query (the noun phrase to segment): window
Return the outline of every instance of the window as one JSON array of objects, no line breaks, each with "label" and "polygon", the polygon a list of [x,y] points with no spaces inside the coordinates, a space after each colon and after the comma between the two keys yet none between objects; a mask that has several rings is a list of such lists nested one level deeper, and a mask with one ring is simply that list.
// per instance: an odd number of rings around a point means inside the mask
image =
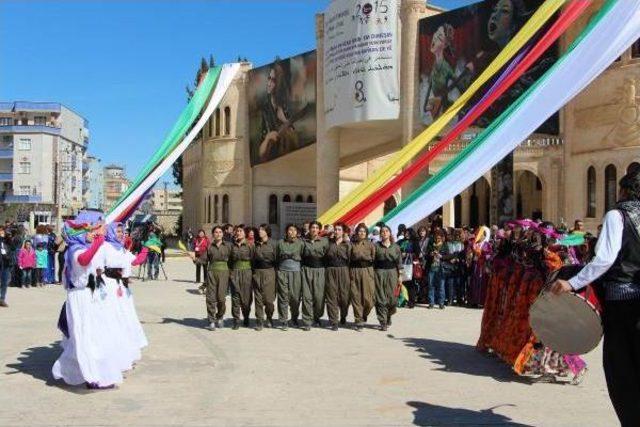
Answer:
[{"label": "window", "polygon": [[207,210],[207,223],[211,223],[211,195],[208,195]]},{"label": "window", "polygon": [[596,173],[595,168],[592,166],[588,168],[587,175],[587,212],[586,216],[590,218],[596,218]]},{"label": "window", "polygon": [[34,124],[37,125],[41,125],[45,126],[46,124],[46,116],[35,116],[34,119]]},{"label": "window", "polygon": [[23,161],[19,163],[19,173],[24,174],[30,174],[31,172],[31,164],[32,163]]},{"label": "window", "polygon": [[278,199],[276,195],[272,193],[269,197],[268,206],[268,220],[269,224],[277,224],[278,222]]},{"label": "window", "polygon": [[291,196],[287,194],[286,193],[283,197],[283,202],[291,202]]},{"label": "window", "polygon": [[610,210],[614,208],[617,200],[617,177],[616,168],[613,164],[609,164],[605,169],[605,212]]},{"label": "window", "polygon": [[636,162],[634,162],[630,164],[629,165],[626,172],[627,174],[637,172],[639,169],[640,171],[640,163]]},{"label": "window", "polygon": [[28,125],[28,118],[23,118],[20,120],[20,124],[24,126]]},{"label": "window", "polygon": [[229,197],[226,193],[222,198],[222,222],[224,223],[228,223],[229,221]]},{"label": "window", "polygon": [[220,110],[219,108],[215,110],[215,136],[219,136],[220,134]]},{"label": "window", "polygon": [[31,187],[29,186],[19,186],[18,193],[18,195],[24,195],[26,196],[31,194]]},{"label": "window", "polygon": [[303,195],[299,194],[298,194],[295,199],[296,204],[297,203],[301,203],[304,202],[304,198]]},{"label": "window", "polygon": [[214,223],[218,223],[219,219],[219,196],[216,194],[214,197]]},{"label": "window", "polygon": [[215,117],[211,116],[208,123],[209,124],[208,129],[208,136],[211,137],[213,136],[214,128],[214,118]]},{"label": "window", "polygon": [[229,106],[228,106],[224,108],[224,134],[226,135],[230,135],[231,129],[231,111]]},{"label": "window", "polygon": [[12,124],[12,119],[7,117],[0,117],[0,126],[11,126]]},{"label": "window", "polygon": [[311,195],[310,194],[307,198],[307,203],[314,203],[314,197]]},{"label": "window", "polygon": [[206,219],[207,209],[207,196],[204,197],[203,212],[203,219]]},{"label": "window", "polygon": [[31,150],[32,147],[31,140],[30,138],[19,138],[18,145],[18,150],[22,150],[24,151]]}]

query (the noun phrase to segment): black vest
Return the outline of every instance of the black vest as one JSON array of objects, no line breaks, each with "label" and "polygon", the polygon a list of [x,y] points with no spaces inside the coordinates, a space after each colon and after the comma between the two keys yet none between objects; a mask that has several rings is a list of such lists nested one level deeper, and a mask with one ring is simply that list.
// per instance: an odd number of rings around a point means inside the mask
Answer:
[{"label": "black vest", "polygon": [[624,225],[621,248],[614,263],[604,275],[601,280],[607,286],[611,286],[615,284],[630,284],[628,283],[640,284],[640,237],[632,222],[625,211],[620,209],[623,219]]}]

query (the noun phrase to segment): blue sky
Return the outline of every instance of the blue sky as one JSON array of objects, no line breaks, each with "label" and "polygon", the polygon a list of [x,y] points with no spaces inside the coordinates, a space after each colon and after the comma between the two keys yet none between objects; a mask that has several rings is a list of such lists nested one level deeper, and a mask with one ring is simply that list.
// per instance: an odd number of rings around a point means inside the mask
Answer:
[{"label": "blue sky", "polygon": [[[91,136],[89,152],[103,159],[104,164],[115,162],[125,165],[132,178],[151,155],[186,103],[185,84],[192,83],[201,57],[213,54],[218,63],[235,61],[239,55],[248,58],[255,66],[270,62],[276,56],[285,57],[315,48],[315,14],[327,8],[328,0],[255,0],[176,0],[44,1],[0,0],[0,101],[27,100],[61,102],[89,119]],[[449,9],[469,4],[472,0],[439,0],[432,3]]]}]

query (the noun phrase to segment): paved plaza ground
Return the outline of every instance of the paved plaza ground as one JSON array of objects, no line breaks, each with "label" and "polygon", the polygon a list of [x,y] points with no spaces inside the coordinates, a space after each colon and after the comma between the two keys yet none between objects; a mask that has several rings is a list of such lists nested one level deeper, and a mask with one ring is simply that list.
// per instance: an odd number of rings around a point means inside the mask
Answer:
[{"label": "paved plaza ground", "polygon": [[591,369],[580,386],[530,382],[518,377],[496,358],[476,352],[474,346],[479,333],[482,311],[473,309],[451,308],[444,310],[400,309],[389,332],[380,332],[372,326],[359,333],[352,330],[277,330],[224,329],[213,332],[206,330],[204,298],[195,291],[194,268],[188,259],[169,259],[165,267],[172,280],[132,284],[139,314],[150,342],[139,365],[118,389],[98,392],[65,386],[53,380],[50,370],[60,351],[56,320],[65,295],[60,287],[37,289],[9,289],[9,309],[0,309],[1,344],[0,349],[0,425],[83,425],[123,425],[368,426],[429,425],[614,426],[617,422],[607,396],[601,364],[601,348],[585,357]]}]

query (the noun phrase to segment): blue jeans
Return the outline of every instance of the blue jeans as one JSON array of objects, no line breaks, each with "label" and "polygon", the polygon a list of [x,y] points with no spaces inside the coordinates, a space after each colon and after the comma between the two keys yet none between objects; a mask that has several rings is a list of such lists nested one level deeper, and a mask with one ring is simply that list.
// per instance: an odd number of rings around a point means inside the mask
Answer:
[{"label": "blue jeans", "polygon": [[450,275],[446,275],[446,297],[449,305],[452,305],[454,300],[459,302],[460,298],[459,291],[461,279],[459,275],[454,273]]},{"label": "blue jeans", "polygon": [[33,280],[34,276],[33,268],[26,268],[22,269],[22,286],[30,286],[34,284]]},{"label": "blue jeans", "polygon": [[0,300],[4,301],[6,297],[7,290],[10,279],[10,274],[14,266],[7,266],[5,267],[0,267]]},{"label": "blue jeans", "polygon": [[[445,298],[445,281],[441,269],[435,270],[429,270],[429,287],[428,302],[430,305],[434,304],[443,305]],[[437,291],[437,302],[435,299],[436,289]]]},{"label": "blue jeans", "polygon": [[159,269],[160,255],[153,251],[149,251],[147,258],[147,273],[148,279],[157,280],[159,273]]}]

